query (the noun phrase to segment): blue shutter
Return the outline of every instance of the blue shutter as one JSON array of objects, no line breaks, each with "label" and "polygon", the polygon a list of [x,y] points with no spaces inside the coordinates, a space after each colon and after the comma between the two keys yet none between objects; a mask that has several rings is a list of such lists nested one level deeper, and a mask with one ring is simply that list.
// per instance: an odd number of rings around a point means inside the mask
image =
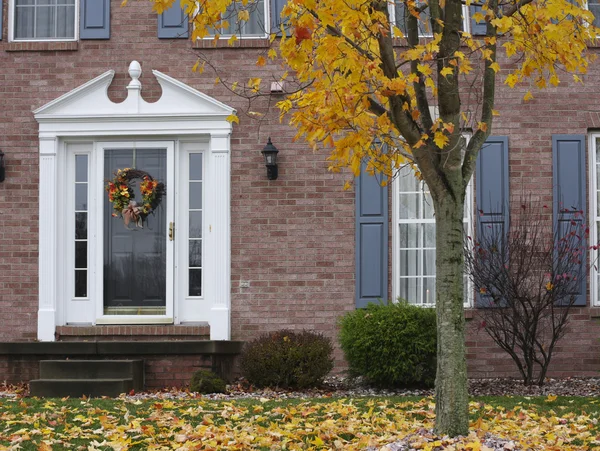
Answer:
[{"label": "blue shutter", "polygon": [[473,19],[473,15],[477,12],[481,12],[483,7],[474,5],[469,7],[471,31],[471,35],[486,35],[487,31],[487,22],[477,22]]},{"label": "blue shutter", "polygon": [[158,38],[164,39],[173,38],[188,38],[189,34],[188,18],[180,4],[180,0],[175,0],[171,8],[165,11],[160,15],[158,17]]},{"label": "blue shutter", "polygon": [[[554,227],[558,227],[560,235],[563,223],[570,224],[573,220],[580,224],[586,216],[586,187],[585,164],[585,135],[552,135],[553,163],[553,221]],[[583,269],[581,273],[579,288],[574,294],[577,296],[573,305],[586,306],[586,284],[587,276],[585,268],[586,255],[582,259]],[[581,211],[582,215],[575,213]]]},{"label": "blue shutter", "polygon": [[388,188],[380,185],[381,176],[372,176],[365,172],[363,164],[360,176],[356,180],[356,308],[363,308],[370,302],[375,302],[379,299],[387,300],[388,260]]},{"label": "blue shutter", "polygon": [[287,0],[270,0],[271,12],[270,10],[271,22],[271,33],[281,34],[281,29],[280,31],[282,21],[281,17],[281,13],[283,8],[287,2]]},{"label": "blue shutter", "polygon": [[[477,240],[490,233],[492,237],[501,237],[507,235],[509,228],[509,176],[508,137],[489,137],[482,147],[479,153],[476,166],[476,208]],[[491,298],[476,293],[476,307],[490,306]]]},{"label": "blue shutter", "polygon": [[110,0],[81,0],[80,7],[80,39],[110,39]]}]

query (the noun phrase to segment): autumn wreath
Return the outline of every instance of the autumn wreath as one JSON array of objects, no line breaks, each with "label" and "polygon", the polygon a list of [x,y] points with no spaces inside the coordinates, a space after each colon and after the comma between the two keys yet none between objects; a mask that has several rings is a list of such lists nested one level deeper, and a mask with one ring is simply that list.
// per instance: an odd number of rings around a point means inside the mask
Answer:
[{"label": "autumn wreath", "polygon": [[[143,227],[143,223],[147,216],[155,210],[160,203],[165,192],[165,188],[164,184],[157,181],[148,173],[141,170],[129,168],[116,170],[113,180],[107,182],[105,189],[108,193],[109,200],[113,205],[114,212],[112,214],[113,217],[122,217],[126,226],[133,222],[137,227]],[[140,180],[139,186],[142,197],[140,205],[134,199],[135,196],[132,184],[136,180]]]}]

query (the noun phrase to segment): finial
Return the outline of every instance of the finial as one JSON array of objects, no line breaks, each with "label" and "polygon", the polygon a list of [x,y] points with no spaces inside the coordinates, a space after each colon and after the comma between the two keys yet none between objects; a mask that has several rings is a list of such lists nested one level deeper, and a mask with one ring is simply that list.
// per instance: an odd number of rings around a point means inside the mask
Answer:
[{"label": "finial", "polygon": [[141,84],[138,78],[141,76],[142,70],[139,62],[134,60],[130,63],[128,72],[132,80],[131,81],[128,86],[128,88],[141,88]]}]

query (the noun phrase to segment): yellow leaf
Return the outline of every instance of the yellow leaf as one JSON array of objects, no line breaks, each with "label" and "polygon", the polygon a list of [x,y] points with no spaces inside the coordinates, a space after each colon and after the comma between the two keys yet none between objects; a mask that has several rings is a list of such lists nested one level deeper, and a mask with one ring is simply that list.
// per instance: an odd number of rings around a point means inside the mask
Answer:
[{"label": "yellow leaf", "polygon": [[498,116],[500,115],[499,111],[495,110],[492,110],[492,115],[494,116]]},{"label": "yellow leaf", "polygon": [[228,116],[227,115],[226,120],[230,123],[235,123],[239,124],[239,119],[236,114],[232,114]]},{"label": "yellow leaf", "polygon": [[495,63],[490,64],[490,68],[496,73],[500,70],[500,67],[498,63],[497,62],[493,62]]},{"label": "yellow leaf", "polygon": [[445,77],[449,75],[453,74],[453,69],[449,67],[444,67],[440,72],[441,75]]},{"label": "yellow leaf", "polygon": [[434,133],[434,141],[437,146],[441,149],[442,149],[446,146],[449,141],[449,138],[443,132],[439,131]]},{"label": "yellow leaf", "polygon": [[233,46],[238,39],[236,35],[232,35],[227,41],[229,46]]},{"label": "yellow leaf", "polygon": [[250,14],[248,10],[243,9],[238,12],[238,16],[237,16],[239,21],[249,21],[250,17]]},{"label": "yellow leaf", "polygon": [[256,65],[259,66],[264,66],[266,64],[266,60],[264,56],[260,55],[257,59]]},{"label": "yellow leaf", "polygon": [[523,99],[524,101],[528,101],[533,99],[534,98],[531,92],[532,91],[528,91],[525,95]]},{"label": "yellow leaf", "polygon": [[548,402],[552,402],[556,400],[558,396],[549,394],[546,399],[545,401]]},{"label": "yellow leaf", "polygon": [[277,53],[275,49],[271,48],[270,50],[269,48],[268,55],[269,59],[275,59],[277,57]]},{"label": "yellow leaf", "polygon": [[481,131],[486,132],[488,127],[486,122],[478,122],[478,129],[483,130]]},{"label": "yellow leaf", "polygon": [[422,73],[423,75],[427,76],[431,75],[432,71],[431,67],[427,65],[422,64],[418,64],[417,67],[418,72]]},{"label": "yellow leaf", "polygon": [[579,83],[583,83],[582,79],[577,75],[575,74],[573,74],[573,79],[574,81]]}]

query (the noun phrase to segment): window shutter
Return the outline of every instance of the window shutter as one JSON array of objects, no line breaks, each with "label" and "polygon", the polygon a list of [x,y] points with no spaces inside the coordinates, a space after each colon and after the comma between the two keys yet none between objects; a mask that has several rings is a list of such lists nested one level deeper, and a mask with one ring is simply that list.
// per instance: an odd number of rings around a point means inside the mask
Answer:
[{"label": "window shutter", "polygon": [[281,26],[282,22],[281,13],[283,8],[287,2],[287,0],[270,0],[270,4],[271,10],[270,9],[271,23],[271,28],[270,32],[276,34],[280,36],[281,34]]},{"label": "window shutter", "polygon": [[81,0],[80,9],[80,39],[110,39],[110,0]]},{"label": "window shutter", "polygon": [[477,12],[481,12],[483,7],[474,5],[469,7],[471,31],[471,35],[486,35],[487,30],[487,26],[486,22],[478,22],[473,19],[473,15]]},{"label": "window shutter", "polygon": [[[572,221],[579,223],[585,220],[586,212],[586,187],[585,164],[585,135],[552,135],[553,164],[553,221],[554,227],[558,227],[560,232],[562,223],[568,224]],[[576,298],[573,305],[580,306],[586,306],[586,289],[587,273],[584,269],[581,273],[579,288],[576,293]],[[576,215],[574,211],[581,211],[584,215]],[[586,261],[587,256],[583,255],[582,262]]]},{"label": "window shutter", "polygon": [[[508,151],[508,137],[489,137],[480,150],[476,165],[476,196],[477,238],[490,234],[494,236],[506,236],[509,228],[509,174]],[[476,293],[476,307],[482,307],[491,306],[492,298]]]},{"label": "window shutter", "polygon": [[366,173],[364,164],[360,175],[356,180],[356,308],[363,308],[370,302],[375,302],[379,299],[387,300],[388,260],[388,188],[380,185],[381,176],[373,176]]},{"label": "window shutter", "polygon": [[0,0],[0,41],[2,40],[3,28],[3,2],[4,1]]},{"label": "window shutter", "polygon": [[164,39],[179,38],[183,38],[187,39],[189,35],[189,29],[188,18],[180,4],[180,0],[175,0],[171,8],[168,9],[158,16],[158,38]]}]

